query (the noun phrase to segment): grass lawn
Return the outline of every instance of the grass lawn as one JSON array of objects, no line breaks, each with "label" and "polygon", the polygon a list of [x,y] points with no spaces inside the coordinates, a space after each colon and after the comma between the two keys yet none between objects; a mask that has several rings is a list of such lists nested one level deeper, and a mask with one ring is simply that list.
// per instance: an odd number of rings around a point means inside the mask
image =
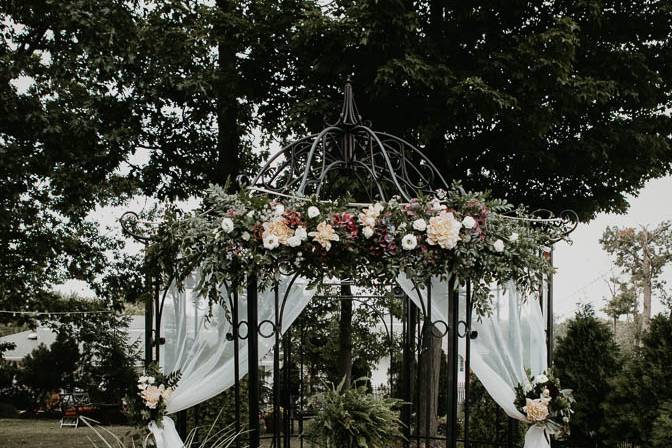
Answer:
[{"label": "grass lawn", "polygon": [[[98,440],[97,446],[103,446],[93,431],[82,423],[77,429],[70,427],[60,428],[58,420],[1,419],[0,420],[0,447],[5,448],[52,448],[90,448],[95,447],[89,439]],[[124,426],[110,426],[105,428],[110,430],[120,438],[131,431],[132,427]]]}]

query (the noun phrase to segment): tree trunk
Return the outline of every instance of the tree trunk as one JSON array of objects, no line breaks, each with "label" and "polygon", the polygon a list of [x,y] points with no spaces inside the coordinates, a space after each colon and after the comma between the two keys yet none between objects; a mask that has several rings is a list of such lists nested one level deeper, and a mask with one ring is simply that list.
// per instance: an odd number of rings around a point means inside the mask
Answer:
[{"label": "tree trunk", "polygon": [[[218,156],[214,165],[213,181],[223,186],[229,181],[231,189],[237,189],[236,178],[240,171],[240,139],[238,121],[239,108],[237,95],[238,75],[236,67],[236,41],[232,30],[228,24],[224,24],[219,36],[218,47],[218,71],[215,83],[216,107],[218,133],[216,151]],[[234,2],[227,0],[217,0],[216,3],[222,14],[231,14],[235,7]]]},{"label": "tree trunk", "polygon": [[416,433],[420,436],[436,436],[438,431],[438,393],[441,363],[441,332],[435,325],[425,322],[422,329],[422,349],[419,362],[419,381],[418,386],[420,395],[417,405],[417,413],[418,417]]},{"label": "tree trunk", "polygon": [[[351,299],[341,298],[340,303],[339,336],[339,354],[338,358],[339,376],[339,381],[345,378],[345,389],[349,388],[352,378],[352,323],[353,305]],[[352,296],[351,285],[341,284],[341,296]]]},{"label": "tree trunk", "polygon": [[652,272],[651,261],[648,243],[649,245],[648,231],[644,230],[643,233],[643,286],[643,310],[641,324],[641,328],[643,332],[647,331],[650,325],[651,313],[652,287]]}]

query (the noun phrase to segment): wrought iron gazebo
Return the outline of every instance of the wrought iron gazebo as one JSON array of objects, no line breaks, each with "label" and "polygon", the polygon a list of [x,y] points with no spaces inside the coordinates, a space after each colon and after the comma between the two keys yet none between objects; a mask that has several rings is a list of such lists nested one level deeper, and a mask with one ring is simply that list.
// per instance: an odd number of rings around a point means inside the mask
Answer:
[{"label": "wrought iron gazebo", "polygon": [[[357,206],[398,197],[401,202],[448,187],[447,182],[433,163],[417,148],[406,140],[384,132],[375,131],[360,115],[355,103],[351,83],[345,84],[343,105],[337,121],[320,131],[289,144],[273,155],[246,187],[251,191],[283,197],[316,196],[321,199],[329,200],[349,195]],[[464,432],[460,434],[458,422],[460,412],[459,391],[460,344],[464,346],[464,395],[468,396],[470,376],[470,340],[479,336],[471,328],[471,292],[469,283],[460,291],[454,280],[449,284],[447,321],[440,321],[432,318],[431,287],[427,292],[427,306],[420,310],[400,288],[394,288],[391,295],[403,305],[400,334],[395,334],[394,315],[381,316],[392,348],[394,339],[399,337],[402,347],[400,376],[397,380],[404,405],[401,416],[404,427],[404,447],[424,443],[426,447],[439,440],[445,447],[456,448],[459,440],[466,446],[479,446],[469,438],[469,404],[467,399],[462,407]],[[307,443],[303,437],[303,419],[299,419],[299,428],[295,429],[291,416],[306,414],[303,381],[303,346],[293,347],[290,332],[282,334],[282,314],[287,298],[275,287],[275,320],[259,322],[257,281],[254,275],[250,275],[246,284],[247,315],[244,321],[238,321],[238,295],[235,288],[231,298],[232,332],[229,336],[234,345],[235,363],[239,366],[238,341],[245,338],[248,346],[248,381],[249,447],[258,448],[264,438],[270,439],[272,447],[304,447]],[[421,404],[413,394],[413,383],[421,380],[419,371],[414,366],[423,349],[421,321],[444,329],[436,337],[441,339],[447,353],[445,366],[433,366],[446,371],[446,430],[442,436],[431,434],[428,427],[423,431],[417,429],[419,406],[429,406],[429,402]],[[273,338],[272,408],[274,421],[270,435],[262,435],[259,421],[261,384],[258,347],[260,338]],[[164,299],[158,279],[147,278],[152,288],[152,302],[147,305],[146,361],[159,357],[161,315]],[[547,318],[547,338],[549,358],[552,352],[552,278],[541,278],[539,302]],[[280,375],[281,366],[295,361],[296,356],[300,367],[298,400],[281,397],[280,389],[290,390],[291,375]],[[571,232],[576,225],[571,212],[562,212],[558,218],[545,211],[538,221],[557,227],[559,236]],[[354,302],[367,306],[367,295],[355,296],[347,279],[342,279],[339,292],[324,299]],[[237,430],[242,429],[242,396],[240,380],[237,369],[233,394]],[[146,243],[148,238],[133,231],[129,223],[138,216],[128,214],[121,220],[127,233]],[[512,422],[505,442],[488,446],[511,446]],[[177,426],[185,427],[184,413]],[[246,328],[245,334],[240,333],[241,326]]]}]

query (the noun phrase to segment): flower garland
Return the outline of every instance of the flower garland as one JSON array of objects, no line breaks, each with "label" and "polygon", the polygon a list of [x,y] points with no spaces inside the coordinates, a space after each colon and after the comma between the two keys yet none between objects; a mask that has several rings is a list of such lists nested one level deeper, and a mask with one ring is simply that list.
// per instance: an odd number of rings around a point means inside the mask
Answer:
[{"label": "flower garland", "polygon": [[466,193],[456,183],[450,191],[438,191],[435,196],[416,198],[405,204],[395,199],[362,207],[351,206],[346,198],[340,201],[321,202],[316,198],[296,198],[284,199],[256,194],[245,190],[236,194],[227,194],[219,187],[209,188],[200,210],[184,215],[174,208],[168,210],[148,254],[167,277],[179,283],[197,268],[201,274],[197,290],[213,302],[219,301],[218,288],[222,283],[245,285],[247,274],[254,273],[261,289],[271,287],[280,272],[297,272],[318,285],[325,277],[348,278],[363,286],[375,287],[391,285],[399,272],[403,272],[416,282],[425,282],[432,277],[457,273],[461,281],[471,280],[473,284],[473,303],[477,314],[487,314],[490,308],[489,285],[514,279],[522,289],[537,287],[538,275],[551,272],[552,268],[540,253],[541,248],[551,239],[550,230],[533,226],[523,220],[508,219],[504,215],[530,217],[523,209],[515,209],[509,204],[483,193]]},{"label": "flower garland", "polygon": [[146,426],[152,421],[159,425],[166,414],[166,402],[172,394],[181,376],[180,372],[174,372],[169,375],[165,375],[155,363],[151,363],[146,369],[145,373],[138,378],[137,385],[138,390],[137,394],[128,396],[127,401],[129,405],[128,414],[139,426]]},{"label": "flower garland", "polygon": [[514,403],[517,409],[526,416],[528,423],[543,427],[547,436],[552,435],[559,440],[566,438],[570,432],[570,419],[573,412],[571,406],[575,402],[571,389],[561,389],[559,379],[554,377],[550,369],[545,372],[534,376],[527,372],[528,382],[516,385],[516,398]]}]

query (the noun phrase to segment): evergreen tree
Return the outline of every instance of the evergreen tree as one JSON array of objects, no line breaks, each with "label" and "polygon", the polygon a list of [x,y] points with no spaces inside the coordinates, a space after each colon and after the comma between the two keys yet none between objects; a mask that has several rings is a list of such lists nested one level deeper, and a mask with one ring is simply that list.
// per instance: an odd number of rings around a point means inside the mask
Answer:
[{"label": "evergreen tree", "polygon": [[[672,376],[669,369],[672,364],[672,317],[658,314],[652,319],[649,331],[644,334],[641,343],[631,358],[627,360],[621,373],[610,382],[611,390],[604,405],[608,440],[613,443],[618,441],[627,440],[645,447],[654,446],[655,440],[661,440],[661,433],[667,426],[669,419],[669,403],[672,399]],[[592,361],[588,360],[586,365],[593,366]]]},{"label": "evergreen tree", "polygon": [[605,425],[610,417],[601,406],[605,401],[610,389],[609,380],[618,373],[621,361],[620,353],[612,332],[607,325],[596,318],[595,313],[590,305],[584,305],[578,309],[573,319],[569,321],[566,335],[558,339],[554,354],[554,364],[556,373],[561,380],[563,387],[573,389],[576,400],[574,407],[575,413],[572,418],[572,430],[568,445],[602,446],[606,438]]}]

